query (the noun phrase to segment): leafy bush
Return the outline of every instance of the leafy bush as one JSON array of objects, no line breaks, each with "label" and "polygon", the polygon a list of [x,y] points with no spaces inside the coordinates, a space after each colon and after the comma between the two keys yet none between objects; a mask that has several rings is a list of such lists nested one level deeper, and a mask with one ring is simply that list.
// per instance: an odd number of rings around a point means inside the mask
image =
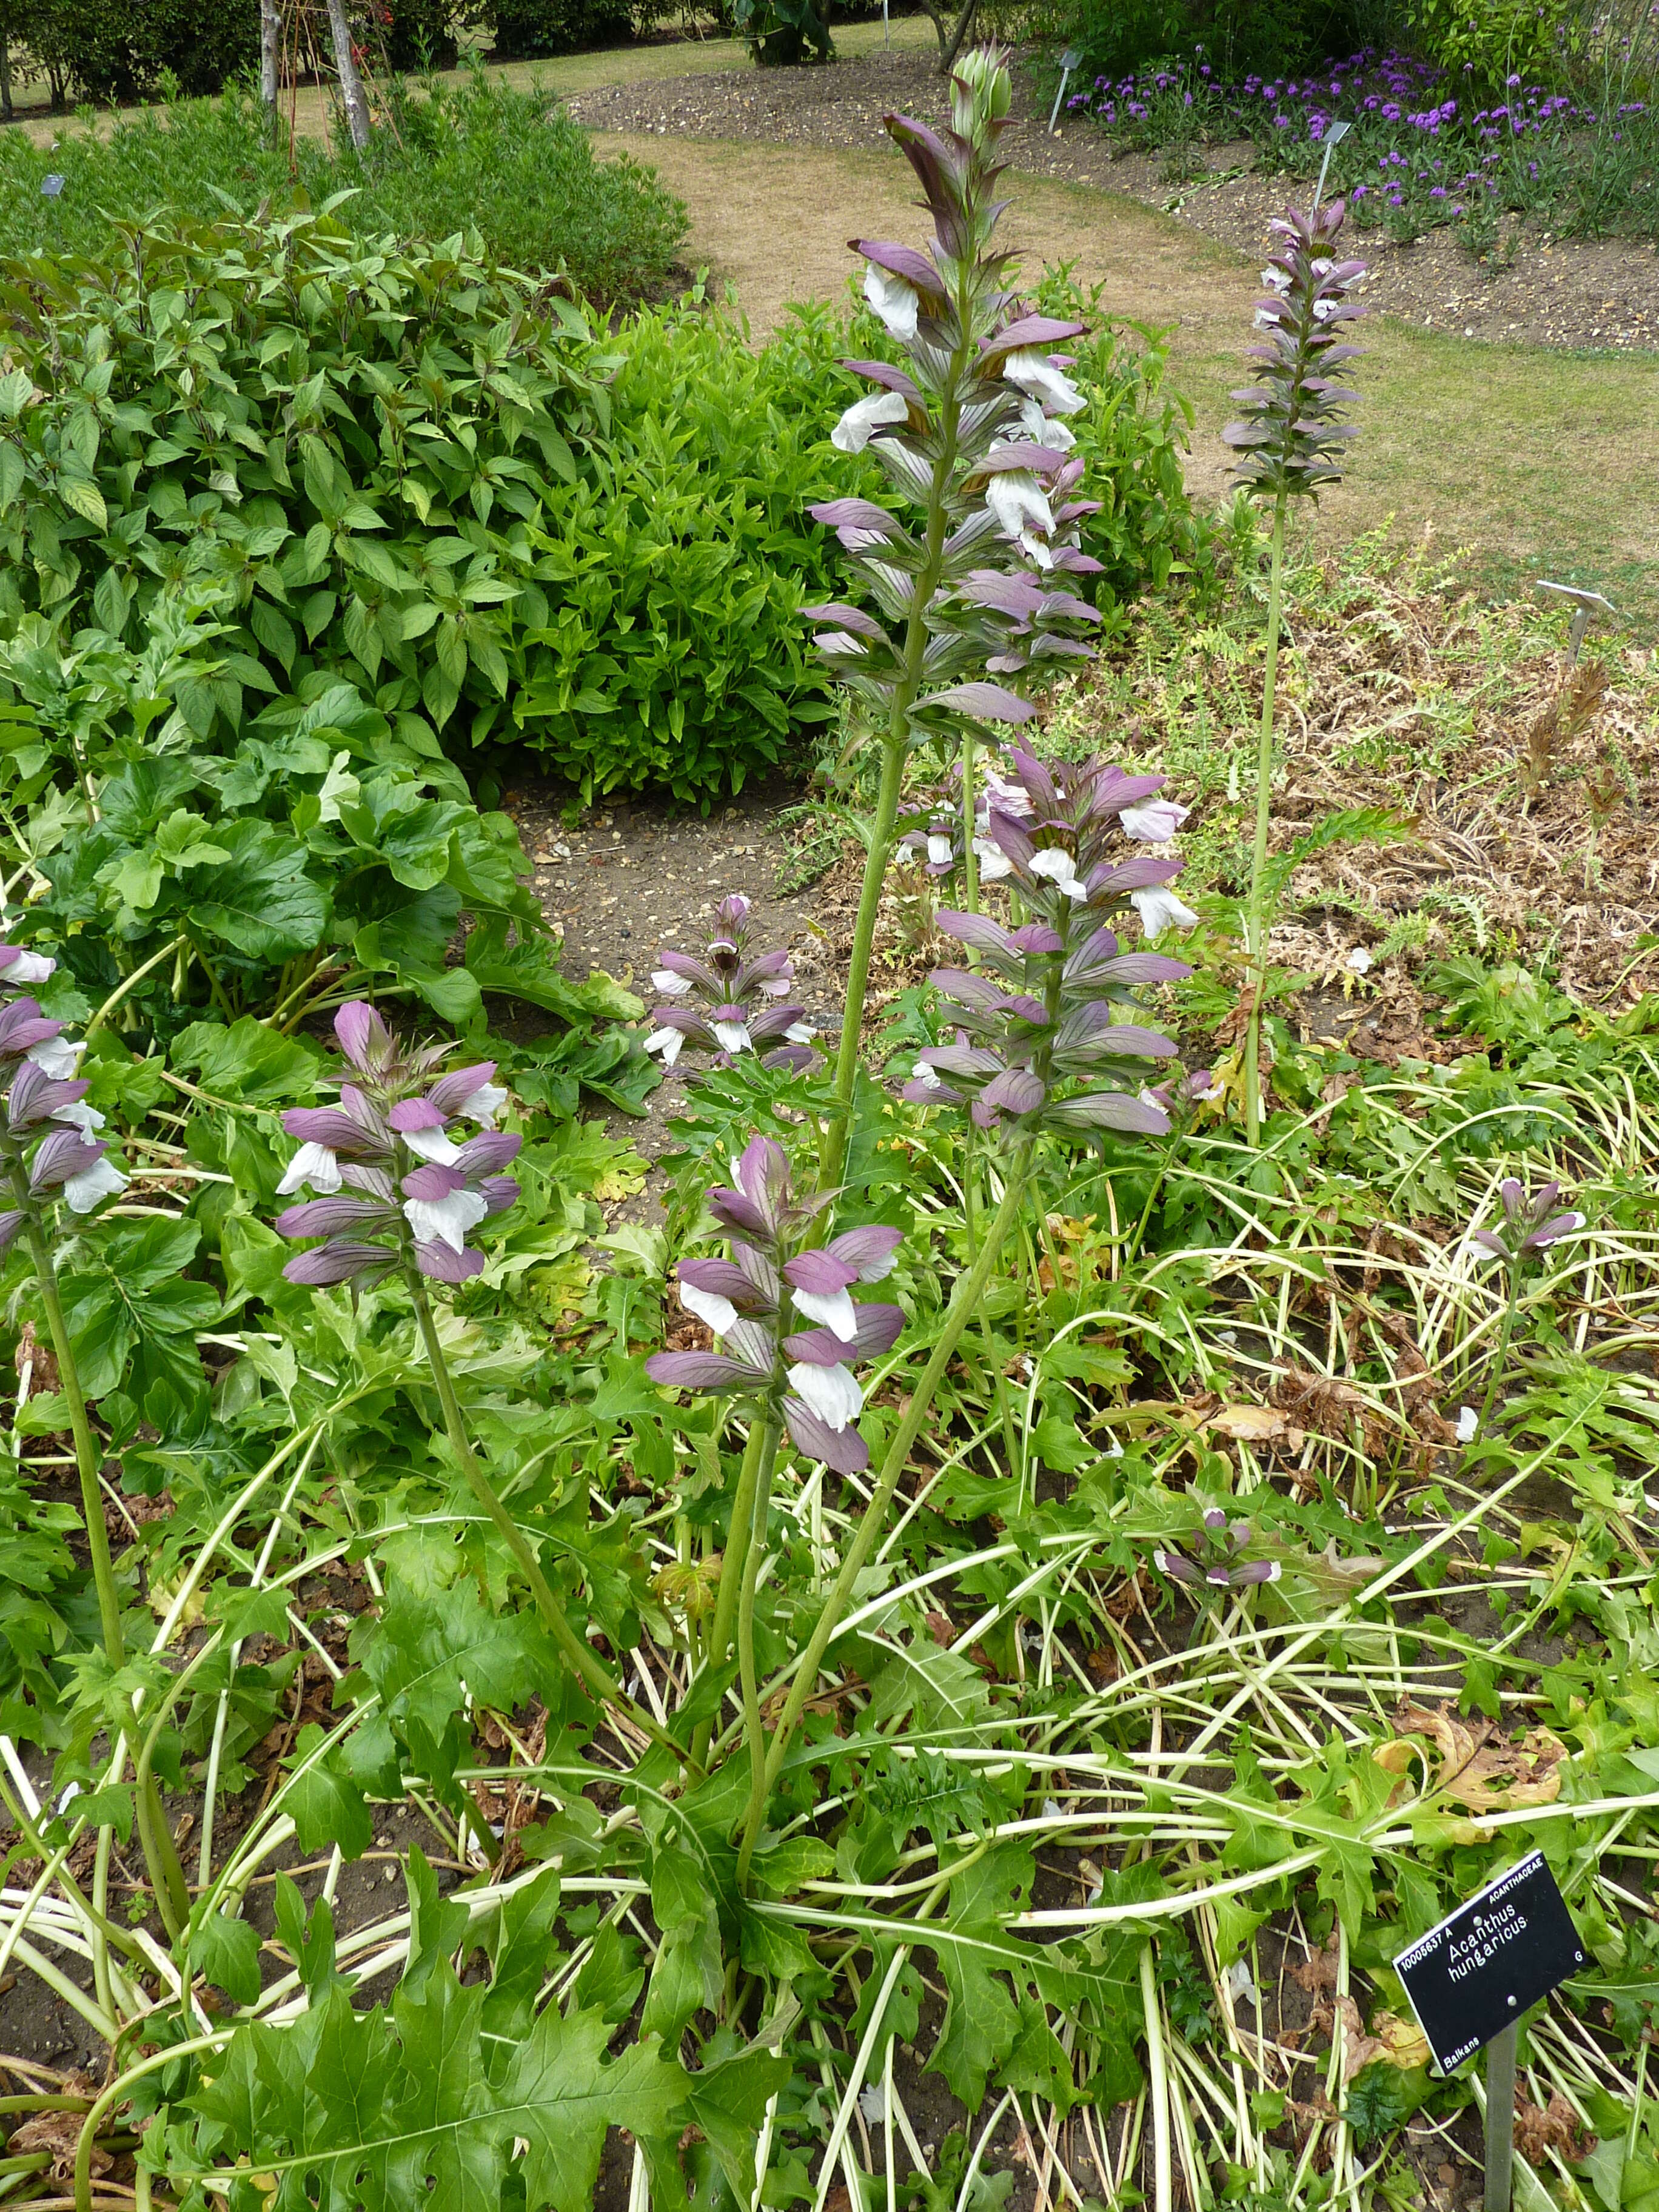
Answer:
[{"label": "leafy bush", "polygon": [[[318,949],[346,942],[363,969],[391,968],[452,1016],[477,1006],[477,983],[445,978],[444,953],[463,906],[530,922],[509,833],[479,822],[436,737],[463,700],[488,720],[507,686],[502,643],[517,550],[553,475],[575,476],[566,434],[603,419],[575,312],[453,254],[366,252],[325,222],[299,216],[264,228],[232,225],[142,240],[143,274],[38,263],[0,289],[12,320],[14,369],[0,385],[0,615],[11,638],[5,669],[26,715],[10,733],[18,797],[35,808],[34,854],[61,927],[84,931],[89,986],[114,983],[108,940],[142,957],[178,938],[212,973],[216,1005],[302,1004]],[[60,784],[62,734],[74,744],[77,776],[108,783],[93,819]]]},{"label": "leafy bush", "polygon": [[[16,131],[0,134],[0,253],[47,252],[101,255],[112,250],[112,211],[152,222],[161,209],[210,222],[231,205],[250,215],[264,201],[279,210],[307,198],[319,207],[341,191],[352,193],[335,218],[363,238],[392,231],[405,240],[471,234],[481,254],[525,270],[562,270],[577,289],[607,301],[659,285],[685,234],[684,210],[647,170],[629,161],[595,163],[586,137],[538,94],[491,82],[479,75],[459,88],[435,86],[428,94],[392,87],[393,130],[382,131],[362,154],[302,138],[296,148],[298,177],[269,139],[258,105],[234,90],[217,102],[179,101],[161,112],[120,118],[108,136],[73,129],[48,148]],[[54,172],[65,180],[56,198],[42,195],[43,180]]]},{"label": "leafy bush", "polygon": [[1213,68],[1224,75],[1292,69],[1352,41],[1355,33],[1352,0],[1061,0],[1048,27],[1051,44],[1080,48],[1083,75],[1117,75],[1200,45]]},{"label": "leafy bush", "polygon": [[259,0],[222,0],[205,9],[196,0],[29,0],[20,24],[7,26],[14,39],[21,39],[33,60],[49,71],[57,99],[68,88],[89,100],[130,100],[151,95],[168,72],[187,94],[214,93],[258,63],[259,49]]},{"label": "leafy bush", "polygon": [[386,67],[394,71],[449,69],[454,67],[458,54],[457,10],[453,0],[380,0],[370,16],[379,33],[379,42]]},{"label": "leafy bush", "polygon": [[490,0],[487,18],[494,33],[495,59],[536,58],[626,40],[631,29],[632,10],[627,0]]},{"label": "leafy bush", "polygon": [[609,436],[591,445],[580,482],[548,505],[530,531],[538,589],[518,602],[523,626],[514,665],[512,716],[533,750],[586,793],[659,781],[684,799],[699,799],[800,757],[800,727],[830,717],[826,687],[809,656],[799,608],[829,591],[832,569],[823,535],[804,509],[845,484],[845,465],[826,441],[840,406],[831,362],[842,331],[831,313],[806,310],[757,356],[732,318],[687,307],[642,314],[618,335]]}]

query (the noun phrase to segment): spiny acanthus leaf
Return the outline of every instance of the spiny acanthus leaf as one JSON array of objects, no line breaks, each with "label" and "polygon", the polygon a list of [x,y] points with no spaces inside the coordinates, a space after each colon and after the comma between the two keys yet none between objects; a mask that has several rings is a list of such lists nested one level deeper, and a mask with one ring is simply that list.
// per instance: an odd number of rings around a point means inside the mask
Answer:
[{"label": "spiny acanthus leaf", "polygon": [[[356,2013],[343,1986],[285,2029],[254,2025],[237,2031],[218,2076],[191,2100],[203,2167],[246,2158],[247,2179],[235,2182],[229,2202],[236,2212],[400,2212],[428,2201],[448,2212],[500,2212],[503,2184],[516,2168],[530,2203],[560,2212],[588,2212],[607,2127],[623,2122],[636,2132],[662,2133],[676,2118],[690,2087],[682,2069],[648,2041],[635,2044],[613,2063],[604,2057],[611,2030],[599,2013],[543,2010],[493,2076],[481,2045],[482,1985],[462,1986],[447,1960],[413,1997],[401,1990],[386,2007]],[[174,2137],[173,2179],[183,2181]],[[515,2138],[529,2147],[515,2160]]]}]

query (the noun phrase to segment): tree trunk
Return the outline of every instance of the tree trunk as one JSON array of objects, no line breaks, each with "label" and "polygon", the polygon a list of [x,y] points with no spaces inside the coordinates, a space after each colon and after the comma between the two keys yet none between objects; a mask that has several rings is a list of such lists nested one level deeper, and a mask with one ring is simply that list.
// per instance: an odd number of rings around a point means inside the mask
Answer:
[{"label": "tree trunk", "polygon": [[9,38],[4,27],[0,26],[0,112],[7,121],[12,119],[14,112],[12,88],[12,76]]},{"label": "tree trunk", "polygon": [[260,0],[260,98],[264,106],[274,112],[277,104],[279,89],[279,58],[282,24],[280,0]]},{"label": "tree trunk", "polygon": [[368,105],[356,64],[343,0],[327,0],[329,19],[344,111],[352,143],[358,150],[366,147],[371,136]]}]

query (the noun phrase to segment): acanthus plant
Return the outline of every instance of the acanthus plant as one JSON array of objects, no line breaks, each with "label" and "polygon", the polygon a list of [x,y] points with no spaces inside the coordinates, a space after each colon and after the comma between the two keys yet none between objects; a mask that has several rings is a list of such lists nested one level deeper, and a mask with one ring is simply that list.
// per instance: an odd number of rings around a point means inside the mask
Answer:
[{"label": "acanthus plant", "polygon": [[749,1436],[734,1499],[703,1663],[716,1672],[726,1663],[735,1627],[745,1723],[752,1765],[750,1814],[742,1863],[745,1870],[766,1798],[766,1747],[755,1659],[754,1607],[779,1444],[785,1426],[803,1455],[846,1475],[868,1467],[868,1450],[855,1425],[865,1399],[853,1365],[890,1352],[904,1325],[897,1305],[853,1300],[853,1288],[883,1279],[893,1267],[900,1232],[877,1224],[854,1228],[821,1245],[813,1241],[828,1196],[795,1194],[787,1156],[775,1141],[756,1136],[734,1165],[735,1185],[709,1191],[708,1210],[730,1242],[729,1259],[681,1260],[678,1268],[680,1304],[707,1323],[724,1350],[659,1352],[645,1363],[651,1379],[669,1389],[728,1395],[750,1407]]},{"label": "acanthus plant", "polygon": [[1510,1176],[1498,1187],[1502,1211],[1492,1227],[1472,1228],[1471,1239],[1486,1254],[1504,1262],[1505,1304],[1482,1407],[1460,1438],[1468,1442],[1489,1419],[1504,1381],[1508,1355],[1520,1304],[1522,1288],[1527,1271],[1556,1243],[1585,1227],[1588,1217],[1580,1209],[1557,1209],[1561,1184],[1553,1179],[1529,1194],[1519,1179]]},{"label": "acanthus plant", "polygon": [[665,1068],[672,1067],[687,1042],[711,1054],[715,1066],[726,1066],[744,1051],[759,1054],[763,1066],[805,1070],[815,1060],[803,1005],[789,1002],[793,966],[787,949],[751,954],[747,919],[750,902],[739,893],[723,898],[716,910],[715,928],[700,958],[664,947],[651,980],[658,990],[675,1001],[652,1009],[658,1027],[645,1039],[646,1050],[659,1055]]},{"label": "acanthus plant", "polygon": [[1266,293],[1255,307],[1255,321],[1265,341],[1251,349],[1255,382],[1233,393],[1246,414],[1223,432],[1226,443],[1243,455],[1233,469],[1251,496],[1273,502],[1273,522],[1268,615],[1250,878],[1245,913],[1247,966],[1244,1092],[1247,1137],[1252,1146],[1259,1141],[1261,1123],[1261,1036],[1267,979],[1266,886],[1274,750],[1273,722],[1283,610],[1284,550],[1288,504],[1292,498],[1317,498],[1321,488],[1341,481],[1345,445],[1358,433],[1342,416],[1358,397],[1327,373],[1358,357],[1361,350],[1346,342],[1346,327],[1367,311],[1352,295],[1367,272],[1364,263],[1336,258],[1346,210],[1340,198],[1305,216],[1293,209],[1271,226],[1278,242],[1261,273]]},{"label": "acanthus plant", "polygon": [[979,968],[935,970],[931,980],[959,1024],[957,1042],[922,1051],[904,1095],[915,1103],[968,1104],[975,1124],[987,1131],[1007,1124],[1017,1135],[1108,1127],[1138,1135],[1164,1135],[1170,1122],[1161,1105],[1140,1095],[1145,1063],[1174,1056],[1174,1042],[1145,1025],[1115,1019],[1116,1007],[1136,1011],[1135,988],[1188,976],[1188,964],[1158,952],[1122,950],[1110,920],[1135,906],[1147,937],[1192,916],[1168,889],[1182,862],[1126,852],[1126,843],[1148,836],[1166,842],[1187,811],[1158,797],[1163,776],[1131,776],[1102,761],[1047,765],[1018,749],[989,811],[989,837],[1027,919],[1012,929],[981,915],[940,910],[935,924],[977,957]]},{"label": "acanthus plant", "polygon": [[437,1329],[428,1284],[460,1285],[482,1273],[484,1255],[467,1238],[481,1224],[516,1203],[520,1186],[506,1172],[521,1149],[520,1135],[492,1127],[507,1097],[490,1061],[442,1071],[451,1045],[404,1046],[370,1005],[354,1000],[337,1012],[334,1034],[351,1073],[340,1079],[337,1105],[289,1109],[283,1126],[300,1144],[278,1188],[283,1196],[307,1187],[319,1194],[288,1207],[275,1224],[290,1240],[320,1239],[285,1265],[288,1279],[315,1289],[400,1279],[410,1299],[453,1456],[478,1503],[512,1554],[555,1641],[591,1694],[619,1710],[653,1739],[662,1732],[620,1687],[592,1648],[571,1626],[568,1607],[550,1585],[533,1545],[499,1497],[470,1439]]},{"label": "acanthus plant", "polygon": [[[0,1253],[21,1237],[27,1249],[58,1372],[59,1387],[68,1413],[105,1658],[111,1676],[118,1678],[126,1661],[125,1640],[100,1480],[103,1454],[94,1435],[60,1289],[56,1254],[62,1231],[58,1206],[83,1218],[125,1189],[129,1180],[100,1134],[104,1116],[87,1103],[90,1084],[77,1074],[85,1042],[66,1036],[64,1024],[47,1016],[27,988],[50,980],[57,962],[29,948],[0,943],[0,1090],[5,1103],[0,1127],[0,1162],[10,1203],[0,1210]],[[189,1913],[189,1894],[154,1781],[145,1770],[138,1774],[135,1802],[140,1838],[158,1908],[170,1935],[176,1938]],[[120,1725],[137,1722],[138,1710],[121,1701]],[[106,1865],[110,1841],[106,1829],[99,1848]]]},{"label": "acanthus plant", "polygon": [[1086,404],[1056,350],[1084,326],[1030,313],[1008,288],[1011,260],[991,246],[1000,212],[994,149],[1007,118],[1012,91],[1004,55],[989,48],[966,56],[953,77],[951,130],[890,113],[885,125],[917,174],[935,230],[928,253],[891,241],[855,240],[866,264],[864,295],[909,365],[859,360],[843,365],[878,388],[847,410],[833,435],[845,451],[869,451],[919,518],[914,529],[872,501],[846,497],[814,507],[814,518],[833,529],[882,617],[840,601],[810,609],[821,652],[883,746],[881,781],[849,965],[848,995],[835,1073],[836,1110],[820,1160],[820,1188],[835,1188],[844,1162],[875,922],[897,828],[906,765],[915,748],[933,742],[961,750],[963,829],[971,851],[975,813],[973,736],[988,723],[1021,724],[1034,712],[1029,701],[992,678],[1089,653],[1079,634],[1098,618],[1063,580],[1099,568],[1078,546],[1078,524],[1097,504],[1069,497],[1083,474],[1065,418]]}]

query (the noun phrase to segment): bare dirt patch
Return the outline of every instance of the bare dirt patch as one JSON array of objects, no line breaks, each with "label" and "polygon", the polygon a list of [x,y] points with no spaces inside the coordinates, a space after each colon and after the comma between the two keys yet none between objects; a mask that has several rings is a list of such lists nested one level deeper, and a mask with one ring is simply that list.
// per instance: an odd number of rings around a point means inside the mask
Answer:
[{"label": "bare dirt patch", "polygon": [[[1403,247],[1373,232],[1362,243],[1375,271],[1370,295],[1378,306],[1422,326],[1462,336],[1568,347],[1651,348],[1659,343],[1659,249],[1624,241],[1549,241],[1536,233],[1517,232],[1505,242],[1506,265],[1475,259],[1445,232]],[[735,70],[610,86],[570,98],[567,111],[587,129],[656,138],[689,137],[833,149],[878,149],[886,144],[881,116],[894,108],[942,121],[948,106],[945,89],[927,52],[900,50],[812,68]],[[1250,147],[1216,148],[1209,158],[1215,180],[1176,188],[1161,179],[1159,156],[1119,154],[1091,125],[1073,118],[1053,137],[1030,82],[1022,74],[1003,150],[1012,167],[1029,174],[1108,189],[1173,215],[1217,243],[1254,257],[1270,221],[1297,192],[1281,179],[1255,175]]]}]

